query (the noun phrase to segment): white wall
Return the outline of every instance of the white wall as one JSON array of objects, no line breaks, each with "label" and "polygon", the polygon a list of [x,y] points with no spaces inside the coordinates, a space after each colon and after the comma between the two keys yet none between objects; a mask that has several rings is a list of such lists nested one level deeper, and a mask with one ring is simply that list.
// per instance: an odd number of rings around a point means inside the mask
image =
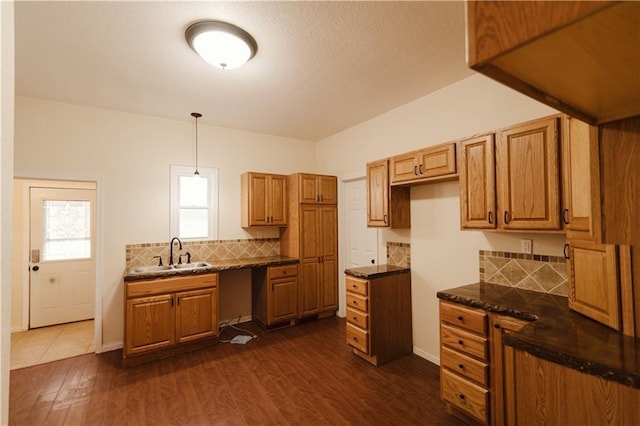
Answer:
[{"label": "white wall", "polygon": [[[480,75],[475,75],[326,139],[317,144],[318,169],[325,173],[336,174],[341,179],[365,175],[367,162],[425,147],[493,130],[500,127],[555,113],[556,111]],[[478,250],[483,249],[519,252],[519,239],[525,237],[534,240],[534,253],[561,256],[565,239],[564,235],[503,234],[475,231],[460,231],[459,210],[459,185],[457,181],[412,187],[411,192],[411,230],[379,230],[379,259],[382,264],[386,256],[386,241],[405,242],[411,245],[413,328],[414,353],[439,363],[439,341],[437,291],[479,281]],[[340,256],[340,272],[345,269],[343,252]],[[344,278],[341,273],[340,292],[344,292]],[[339,217],[339,223],[343,224],[347,218]]]},{"label": "white wall", "polygon": [[10,336],[11,272],[11,262],[12,254],[11,250],[12,236],[11,228],[12,202],[13,157],[14,135],[14,67],[15,63],[14,46],[14,5],[12,1],[1,1],[0,6],[0,44],[1,48],[0,67],[0,212],[0,227],[2,231],[0,243],[0,411],[0,424],[4,425],[8,424],[9,398]]},{"label": "white wall", "polygon": [[[99,285],[102,289],[103,343],[108,350],[122,342],[123,306],[122,278],[125,268],[125,244],[170,241],[169,202],[170,164],[194,165],[194,125],[189,111],[185,111],[185,122],[17,96],[15,100],[15,177],[27,178],[98,181]],[[260,236],[278,237],[278,228],[253,229],[248,232],[240,227],[240,174],[250,170],[285,174],[300,171],[315,172],[315,146],[310,142],[211,126],[199,122],[199,166],[219,168],[219,239],[240,239]],[[236,284],[245,287],[246,298],[250,298],[247,275]]]}]

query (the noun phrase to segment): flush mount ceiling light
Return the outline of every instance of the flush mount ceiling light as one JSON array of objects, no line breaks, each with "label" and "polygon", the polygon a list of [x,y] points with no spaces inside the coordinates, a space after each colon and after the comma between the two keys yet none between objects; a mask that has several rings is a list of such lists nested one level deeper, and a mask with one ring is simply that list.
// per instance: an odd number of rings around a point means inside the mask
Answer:
[{"label": "flush mount ceiling light", "polygon": [[240,67],[254,56],[257,50],[257,43],[250,34],[238,27],[221,21],[202,21],[193,24],[188,27],[185,33],[185,37],[191,48],[195,51],[207,62],[216,67],[223,69],[232,69]]}]

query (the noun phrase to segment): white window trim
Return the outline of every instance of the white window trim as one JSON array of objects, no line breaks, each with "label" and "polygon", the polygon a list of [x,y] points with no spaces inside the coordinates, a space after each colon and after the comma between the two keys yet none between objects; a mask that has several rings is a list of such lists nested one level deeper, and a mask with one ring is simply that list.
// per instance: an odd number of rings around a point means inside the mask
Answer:
[{"label": "white window trim", "polygon": [[[210,179],[211,183],[209,197],[209,235],[205,238],[180,238],[185,241],[194,240],[218,240],[218,217],[219,213],[218,194],[218,168],[198,167],[200,177]],[[178,236],[178,212],[179,208],[178,201],[178,178],[181,176],[194,176],[194,166],[185,166],[171,165],[170,207],[170,236]]]}]

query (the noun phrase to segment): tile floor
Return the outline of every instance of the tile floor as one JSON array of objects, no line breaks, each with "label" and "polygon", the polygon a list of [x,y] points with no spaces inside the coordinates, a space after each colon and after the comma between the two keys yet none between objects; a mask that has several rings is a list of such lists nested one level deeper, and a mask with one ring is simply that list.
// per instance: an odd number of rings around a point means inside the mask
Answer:
[{"label": "tile floor", "polygon": [[12,370],[76,356],[94,352],[94,320],[84,321],[40,328],[11,334],[11,348],[10,369]]}]

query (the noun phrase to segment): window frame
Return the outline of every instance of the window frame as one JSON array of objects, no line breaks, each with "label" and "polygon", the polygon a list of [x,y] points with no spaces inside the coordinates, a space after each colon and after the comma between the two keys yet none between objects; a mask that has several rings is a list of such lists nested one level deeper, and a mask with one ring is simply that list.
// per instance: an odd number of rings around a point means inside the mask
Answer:
[{"label": "window frame", "polygon": [[179,204],[179,177],[193,177],[194,173],[194,166],[187,166],[171,165],[170,172],[171,181],[170,190],[170,232],[171,236],[177,236],[184,241],[207,240],[217,240],[219,231],[218,226],[219,205],[218,188],[218,169],[209,167],[199,167],[198,169],[200,178],[210,179],[209,192],[207,195],[208,205],[208,235],[201,237],[183,237],[179,235],[179,223],[181,206]]}]

